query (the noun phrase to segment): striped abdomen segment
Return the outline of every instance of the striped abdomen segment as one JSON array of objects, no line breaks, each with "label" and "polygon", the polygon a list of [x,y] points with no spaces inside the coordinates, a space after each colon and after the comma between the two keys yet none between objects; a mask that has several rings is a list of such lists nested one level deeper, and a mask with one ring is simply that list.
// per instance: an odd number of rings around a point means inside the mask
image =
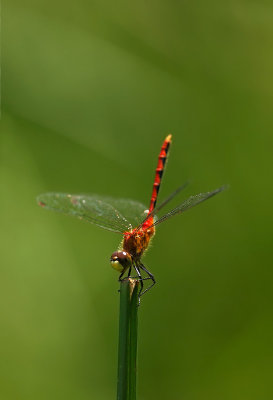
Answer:
[{"label": "striped abdomen segment", "polygon": [[164,141],[158,158],[158,162],[156,170],[155,180],[154,181],[152,194],[150,203],[149,212],[150,213],[152,212],[155,207],[161,182],[163,174],[165,164],[167,157],[167,155],[171,142],[172,135],[168,135]]}]

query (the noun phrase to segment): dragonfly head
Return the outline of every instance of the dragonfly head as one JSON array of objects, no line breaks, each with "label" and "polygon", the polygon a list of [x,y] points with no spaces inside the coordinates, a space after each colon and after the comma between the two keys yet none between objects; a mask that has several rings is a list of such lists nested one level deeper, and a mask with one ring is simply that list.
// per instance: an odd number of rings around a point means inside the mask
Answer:
[{"label": "dragonfly head", "polygon": [[132,259],[129,253],[125,251],[115,251],[111,256],[110,260],[111,266],[119,272],[123,272],[132,265]]}]

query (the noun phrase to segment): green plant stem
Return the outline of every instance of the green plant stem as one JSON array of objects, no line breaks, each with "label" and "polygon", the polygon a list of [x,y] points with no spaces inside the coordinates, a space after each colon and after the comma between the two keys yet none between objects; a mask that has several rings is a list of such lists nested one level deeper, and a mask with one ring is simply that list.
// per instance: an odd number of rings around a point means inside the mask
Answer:
[{"label": "green plant stem", "polygon": [[135,286],[134,286],[131,298],[130,316],[129,349],[129,400],[136,400],[136,383],[137,361],[137,355],[138,321],[138,290],[139,282],[135,280]]},{"label": "green plant stem", "polygon": [[133,279],[126,279],[120,283],[120,307],[119,330],[118,366],[117,400],[136,400],[136,367],[137,345],[137,328],[138,292],[138,281]]},{"label": "green plant stem", "polygon": [[130,294],[129,281],[125,280],[120,283],[120,306],[119,329],[119,336],[118,359],[118,375],[117,396],[117,400],[127,400],[128,382],[128,353],[129,341],[130,303]]}]

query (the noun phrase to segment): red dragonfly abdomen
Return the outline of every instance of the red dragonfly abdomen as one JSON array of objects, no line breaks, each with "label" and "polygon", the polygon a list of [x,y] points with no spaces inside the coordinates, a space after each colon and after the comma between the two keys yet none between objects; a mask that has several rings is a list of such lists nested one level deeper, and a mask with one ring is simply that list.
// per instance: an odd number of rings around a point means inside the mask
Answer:
[{"label": "red dragonfly abdomen", "polygon": [[168,135],[164,141],[158,158],[158,162],[156,170],[155,178],[153,186],[152,194],[150,204],[149,210],[149,214],[153,211],[156,205],[159,190],[162,179],[163,174],[168,152],[171,142],[172,135]]}]

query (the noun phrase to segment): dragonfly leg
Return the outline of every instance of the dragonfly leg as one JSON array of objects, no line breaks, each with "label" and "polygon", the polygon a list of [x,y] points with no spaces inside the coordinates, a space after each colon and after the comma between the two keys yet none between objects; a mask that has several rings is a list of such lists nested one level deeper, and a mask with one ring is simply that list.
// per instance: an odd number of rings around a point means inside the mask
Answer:
[{"label": "dragonfly leg", "polygon": [[[121,273],[119,277],[118,282],[121,282],[129,278],[130,278],[131,270],[132,267],[131,266],[129,267],[128,276],[124,278],[123,277],[123,276],[126,271],[125,269],[122,273]],[[120,290],[117,291],[120,292]]]},{"label": "dragonfly leg", "polygon": [[[124,279],[128,279],[127,278],[123,278],[124,273],[127,271],[125,269],[120,275],[118,281],[120,282],[124,280]],[[129,273],[130,275],[131,268],[130,266]]]},{"label": "dragonfly leg", "polygon": [[131,273],[131,269],[132,267],[130,265],[128,273],[128,278],[130,278]]},{"label": "dragonfly leg", "polygon": [[131,266],[130,269],[129,269],[127,277],[124,278],[123,276],[126,271],[123,271],[120,275],[118,279],[119,283],[120,282],[129,278],[133,279],[137,279],[141,280],[140,279],[144,281],[145,280],[149,280],[152,278],[148,277],[144,278],[139,276],[140,275],[136,276],[130,276],[131,274]]},{"label": "dragonfly leg", "polygon": [[143,279],[139,270],[139,269],[137,265],[134,265],[134,267],[137,273],[139,279],[140,285],[141,286],[140,290],[138,294],[138,305],[140,305],[140,297],[143,290],[144,285],[143,283]]},{"label": "dragonfly leg", "polygon": [[118,280],[118,281],[122,281],[122,278],[124,274],[124,272],[122,272],[119,277]]},{"label": "dragonfly leg", "polygon": [[139,294],[139,297],[146,293],[149,290],[153,287],[156,283],[154,276],[147,270],[143,264],[139,264],[140,269],[144,270],[148,275],[150,277],[145,279],[150,279],[152,280],[152,284],[147,288],[143,291],[141,290]]},{"label": "dragonfly leg", "polygon": [[[138,276],[130,276],[131,279],[136,279],[140,280],[140,277]],[[146,278],[141,277],[142,282],[143,281],[152,279],[150,277],[146,277]],[[127,277],[125,278],[124,278],[121,280],[129,278]]]}]

